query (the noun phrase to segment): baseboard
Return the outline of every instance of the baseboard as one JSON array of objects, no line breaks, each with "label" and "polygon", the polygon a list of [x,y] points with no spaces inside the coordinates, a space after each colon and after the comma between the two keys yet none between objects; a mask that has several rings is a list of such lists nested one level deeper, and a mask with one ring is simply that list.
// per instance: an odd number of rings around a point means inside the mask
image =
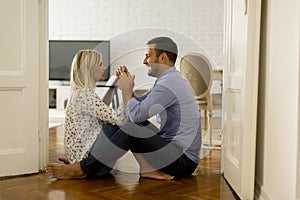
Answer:
[{"label": "baseboard", "polygon": [[255,190],[254,199],[257,200],[272,200],[271,196],[264,191],[264,187],[262,185],[258,180],[255,180]]},{"label": "baseboard", "polygon": [[62,125],[62,123],[59,123],[49,122],[49,129],[52,128]]},{"label": "baseboard", "polygon": [[53,118],[64,119],[65,117],[65,111],[63,110],[53,109],[49,109],[49,119]]}]

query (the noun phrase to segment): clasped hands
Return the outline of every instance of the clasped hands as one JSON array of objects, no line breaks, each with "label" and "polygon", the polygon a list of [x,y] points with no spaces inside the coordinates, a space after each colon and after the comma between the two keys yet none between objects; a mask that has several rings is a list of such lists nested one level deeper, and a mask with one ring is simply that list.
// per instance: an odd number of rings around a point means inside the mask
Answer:
[{"label": "clasped hands", "polygon": [[116,75],[118,78],[118,82],[117,84],[119,88],[123,93],[128,93],[126,94],[131,95],[133,92],[134,83],[135,75],[131,75],[128,70],[126,66],[120,66],[116,71]]}]

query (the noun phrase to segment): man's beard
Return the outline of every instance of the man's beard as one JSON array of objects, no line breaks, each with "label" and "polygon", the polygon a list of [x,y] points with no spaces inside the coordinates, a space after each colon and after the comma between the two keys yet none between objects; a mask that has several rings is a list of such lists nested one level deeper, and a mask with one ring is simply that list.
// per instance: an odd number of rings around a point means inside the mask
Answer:
[{"label": "man's beard", "polygon": [[156,58],[156,59],[153,63],[146,65],[151,69],[148,69],[148,76],[155,77],[157,77],[158,70],[159,68],[155,66],[159,66],[160,65],[158,61],[158,58]]}]

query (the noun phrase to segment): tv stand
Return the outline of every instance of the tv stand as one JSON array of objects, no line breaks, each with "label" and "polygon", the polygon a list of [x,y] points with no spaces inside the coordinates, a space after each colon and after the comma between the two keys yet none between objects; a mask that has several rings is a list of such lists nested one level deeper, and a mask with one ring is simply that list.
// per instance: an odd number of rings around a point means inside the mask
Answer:
[{"label": "tv stand", "polygon": [[[69,81],[64,81],[52,80],[50,81],[49,82],[49,109],[55,109],[61,111],[63,111],[66,107],[67,102],[70,94],[70,89],[71,89]],[[108,105],[110,105],[114,108],[117,108],[119,105],[119,101],[116,83],[117,81],[117,77],[112,75],[108,81],[103,81],[97,82],[95,91],[100,98]]]}]

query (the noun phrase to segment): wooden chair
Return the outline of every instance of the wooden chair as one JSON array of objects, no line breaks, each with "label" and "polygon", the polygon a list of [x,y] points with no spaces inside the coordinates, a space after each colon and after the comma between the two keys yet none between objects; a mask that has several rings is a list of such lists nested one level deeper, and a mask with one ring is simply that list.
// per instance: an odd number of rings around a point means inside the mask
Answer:
[{"label": "wooden chair", "polygon": [[194,52],[190,52],[183,56],[180,61],[180,72],[183,77],[187,80],[191,87],[198,105],[199,112],[204,111],[204,120],[203,127],[206,132],[209,128],[209,140],[210,146],[212,143],[212,129],[210,126],[211,119],[213,106],[212,101],[212,97],[210,91],[213,79],[212,65],[211,64],[207,57],[202,54]]}]

